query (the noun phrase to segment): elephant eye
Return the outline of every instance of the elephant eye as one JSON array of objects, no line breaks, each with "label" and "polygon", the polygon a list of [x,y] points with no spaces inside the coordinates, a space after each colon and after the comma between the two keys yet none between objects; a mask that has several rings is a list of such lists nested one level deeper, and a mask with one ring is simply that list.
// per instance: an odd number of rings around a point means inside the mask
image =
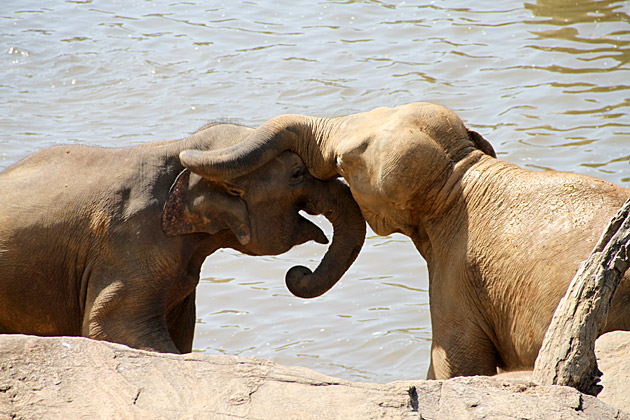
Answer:
[{"label": "elephant eye", "polygon": [[224,186],[227,193],[233,196],[237,197],[241,197],[244,195],[244,191],[241,189],[235,186],[229,184],[225,184]]},{"label": "elephant eye", "polygon": [[303,180],[305,172],[305,169],[302,167],[296,167],[292,170],[291,174],[290,181],[293,184],[301,183]]}]

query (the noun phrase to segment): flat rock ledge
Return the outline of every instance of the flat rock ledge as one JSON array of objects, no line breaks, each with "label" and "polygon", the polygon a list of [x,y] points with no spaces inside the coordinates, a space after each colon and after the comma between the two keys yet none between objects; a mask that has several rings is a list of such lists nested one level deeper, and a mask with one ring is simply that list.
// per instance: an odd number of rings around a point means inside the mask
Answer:
[{"label": "flat rock ledge", "polygon": [[[487,377],[463,377],[440,381],[414,380],[383,384],[354,382],[324,375],[303,367],[285,367],[263,359],[201,354],[174,355],[139,351],[125,346],[77,337],[39,337],[19,335],[0,335],[0,419],[314,419],[630,419],[623,404],[630,404],[630,333],[616,333],[604,351],[613,354],[610,358],[598,349],[600,367],[604,372],[604,391],[599,398],[582,394],[572,388],[557,386],[536,386],[526,379],[509,376]],[[610,371],[612,382],[606,382]]]}]

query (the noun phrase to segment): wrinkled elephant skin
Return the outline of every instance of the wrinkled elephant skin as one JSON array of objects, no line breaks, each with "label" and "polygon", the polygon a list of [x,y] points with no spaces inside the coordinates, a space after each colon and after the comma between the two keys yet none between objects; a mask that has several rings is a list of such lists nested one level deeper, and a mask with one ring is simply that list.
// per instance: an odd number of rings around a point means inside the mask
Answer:
[{"label": "wrinkled elephant skin", "polygon": [[36,153],[0,172],[0,332],[42,335],[78,335],[115,342],[142,349],[164,352],[189,352],[192,348],[195,319],[195,292],[203,259],[220,248],[231,248],[253,255],[278,254],[307,241],[328,242],[322,231],[299,214],[300,210],[325,215],[335,226],[333,242],[311,280],[330,286],[341,277],[358,253],[365,238],[365,222],[346,185],[338,180],[322,181],[312,177],[298,155],[288,152],[243,176],[232,179],[208,179],[184,168],[178,155],[185,150],[205,150],[233,145],[254,130],[230,124],[213,124],[182,140],[150,143],[128,148],[102,148],[79,146],[57,146]]},{"label": "wrinkled elephant skin", "polygon": [[[433,336],[429,378],[496,373],[498,367],[507,370],[531,369],[554,310],[581,262],[586,259],[610,219],[630,195],[630,190],[591,177],[568,173],[529,171],[497,158],[491,144],[477,133],[468,129],[455,113],[441,106],[428,103],[415,103],[393,108],[378,108],[369,112],[329,119],[287,114],[272,118],[241,143],[225,150],[200,154],[182,154],[183,163],[210,178],[243,175],[288,149],[300,155],[313,175],[323,180],[341,175],[347,182],[365,218],[376,233],[383,235],[399,232],[410,237],[428,264],[430,304]],[[601,331],[630,330],[630,273],[626,273],[616,292],[607,320]]]}]

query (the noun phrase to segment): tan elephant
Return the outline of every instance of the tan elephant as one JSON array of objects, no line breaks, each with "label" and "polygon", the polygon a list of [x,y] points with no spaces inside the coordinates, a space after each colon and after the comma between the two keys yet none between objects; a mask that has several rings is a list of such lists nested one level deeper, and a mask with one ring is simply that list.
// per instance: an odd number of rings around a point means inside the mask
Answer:
[{"label": "tan elephant", "polygon": [[[340,175],[346,180],[368,223],[376,233],[384,236],[398,231],[410,237],[428,264],[430,302],[433,338],[428,378],[446,378],[460,375],[495,374],[498,368],[505,370],[531,370],[554,310],[581,262],[587,258],[607,223],[630,194],[630,190],[587,176],[552,171],[532,172],[496,158],[492,146],[476,132],[469,130],[455,113],[441,106],[427,103],[415,103],[393,108],[380,108],[364,113],[329,119],[295,115],[282,115],[267,121],[239,145],[216,151],[186,151],[179,155],[184,165],[210,178],[241,176],[289,149],[301,156],[315,177],[326,180]],[[618,329],[630,330],[630,279],[627,273],[618,288],[603,332]]]}]

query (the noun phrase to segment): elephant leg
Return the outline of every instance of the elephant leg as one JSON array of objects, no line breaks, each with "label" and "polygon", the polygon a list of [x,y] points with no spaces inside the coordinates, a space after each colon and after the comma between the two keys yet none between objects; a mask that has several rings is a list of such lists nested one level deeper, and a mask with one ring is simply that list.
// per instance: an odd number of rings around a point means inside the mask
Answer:
[{"label": "elephant leg", "polygon": [[170,335],[175,345],[181,353],[191,353],[192,347],[196,317],[195,293],[194,291],[184,299],[184,300],[169,311],[167,315],[167,324]]},{"label": "elephant leg", "polygon": [[90,338],[123,344],[127,346],[144,350],[166,353],[179,353],[179,351],[170,337],[166,324],[165,316],[159,313],[151,315],[141,316],[122,312],[119,314],[103,317],[95,314],[89,316],[82,331],[82,335]]},{"label": "elephant leg", "polygon": [[121,270],[112,275],[103,274],[99,276],[93,275],[87,293],[82,329],[82,335],[94,339],[115,342],[139,349],[169,353],[180,353],[171,338],[167,327],[163,291],[158,287],[152,288],[142,287],[147,284],[156,283],[154,279],[133,278],[125,282],[110,280],[120,277]]},{"label": "elephant leg", "polygon": [[433,338],[431,350],[431,360],[426,379],[446,379],[457,376],[489,375],[495,375],[497,371],[498,360],[495,346],[479,326],[473,322],[462,320],[454,321],[451,317],[448,324],[439,322],[433,324]]}]

